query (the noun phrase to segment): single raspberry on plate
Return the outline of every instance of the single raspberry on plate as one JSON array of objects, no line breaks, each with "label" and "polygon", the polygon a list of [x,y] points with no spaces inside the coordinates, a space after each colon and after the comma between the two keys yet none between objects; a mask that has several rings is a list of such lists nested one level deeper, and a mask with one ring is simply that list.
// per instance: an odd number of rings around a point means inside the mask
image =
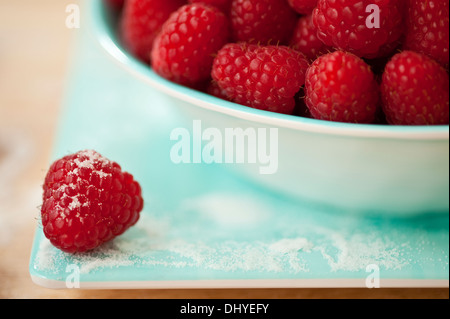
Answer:
[{"label": "single raspberry on plate", "polygon": [[342,51],[335,51],[335,52],[324,55],[315,60],[306,73],[306,80],[305,89],[306,97],[305,101],[313,117],[319,119],[340,122],[363,123],[371,123],[375,120],[375,116],[378,108],[379,100],[379,88],[374,75],[370,67],[361,59],[353,54]]},{"label": "single raspberry on plate", "polygon": [[314,23],[318,29],[318,37],[326,44],[335,48],[353,53],[359,57],[372,58],[376,58],[388,54],[396,48],[404,30],[403,23],[403,15],[404,5],[403,0],[388,1],[384,0],[372,0],[368,1],[354,0],[337,0],[333,1],[325,0],[318,0],[318,4],[313,13],[313,19]]},{"label": "single raspberry on plate", "polygon": [[449,124],[449,76],[443,67],[432,59],[422,54],[410,51],[403,51],[393,57],[387,65],[382,79],[381,88],[383,109],[389,123],[396,125],[426,125]]},{"label": "single raspberry on plate", "polygon": [[180,8],[167,20],[162,29],[160,34],[156,38],[152,52],[152,66],[154,71],[163,77],[171,81],[184,85],[193,87],[198,83],[209,79],[214,58],[214,54],[224,45],[229,41],[229,25],[225,14],[215,7],[199,3],[185,5]]},{"label": "single raspberry on plate", "polygon": [[189,3],[201,3],[214,6],[218,8],[224,12],[225,14],[229,14],[230,9],[232,0],[189,0]]},{"label": "single raspberry on plate", "polygon": [[313,9],[316,7],[317,3],[318,0],[288,0],[288,2],[292,8],[296,11],[301,14],[307,15],[312,13]]},{"label": "single raspberry on plate", "polygon": [[321,41],[317,36],[317,29],[313,23],[311,14],[307,16],[304,16],[299,19],[292,38],[290,44],[291,47],[301,52],[312,62],[318,57],[329,52],[334,51],[332,47],[328,46]]},{"label": "single raspberry on plate", "polygon": [[44,234],[54,246],[65,252],[73,253],[91,250],[123,233],[138,221],[140,212],[143,208],[143,200],[139,183],[134,180],[132,175],[122,171],[118,164],[109,160],[92,150],[85,150],[64,157],[54,162],[47,173],[43,187],[43,204],[41,208],[41,220]]},{"label": "single raspberry on plate", "polygon": [[449,64],[449,0],[435,0],[431,1],[415,0],[409,0],[409,6],[406,21],[407,27],[404,45],[404,49],[414,51],[425,54],[433,58],[447,68]]},{"label": "single raspberry on plate", "polygon": [[274,45],[279,44],[288,44],[297,20],[297,14],[288,4],[286,0],[233,0],[231,8],[231,23],[235,42],[245,41],[263,45],[268,44]]},{"label": "single raspberry on plate", "polygon": [[295,106],[295,101],[294,97],[304,84],[306,68],[310,65],[302,53],[284,46],[263,46],[246,43],[231,43],[224,46],[218,53],[214,61],[212,73],[212,78],[231,100],[240,104],[259,109],[288,114],[292,114]]},{"label": "single raspberry on plate", "polygon": [[127,0],[124,6],[119,28],[119,34],[122,42],[128,51],[141,60],[148,63],[150,62],[150,54],[155,37],[159,33],[164,22],[169,18],[170,14],[186,3],[186,0]]}]

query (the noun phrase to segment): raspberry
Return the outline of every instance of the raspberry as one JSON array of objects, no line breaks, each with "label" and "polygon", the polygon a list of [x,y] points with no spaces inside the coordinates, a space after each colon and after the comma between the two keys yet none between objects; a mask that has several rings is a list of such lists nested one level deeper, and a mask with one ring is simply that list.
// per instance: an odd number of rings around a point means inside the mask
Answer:
[{"label": "raspberry", "polygon": [[228,96],[225,90],[221,89],[217,83],[218,82],[213,81],[207,86],[206,90],[206,94],[207,92],[208,94],[224,100],[229,100]]},{"label": "raspberry", "polygon": [[313,117],[319,119],[341,122],[364,123],[371,123],[374,121],[379,100],[379,89],[373,73],[370,68],[364,61],[353,54],[341,51],[337,51],[324,55],[318,58],[307,71],[305,88],[306,90],[306,103]]},{"label": "raspberry", "polygon": [[214,6],[218,8],[223,12],[226,14],[228,14],[230,10],[232,0],[189,0],[189,3],[201,3]]},{"label": "raspberry", "polygon": [[436,0],[432,1],[414,0],[409,0],[409,6],[407,18],[407,24],[406,37],[404,45],[404,49],[414,51],[425,54],[433,58],[447,68],[449,64],[449,1]]},{"label": "raspberry", "polygon": [[[327,45],[332,46],[341,50],[350,52],[360,57],[370,58],[374,58],[389,54],[392,50],[396,48],[399,40],[403,32],[403,1],[397,0],[393,1],[379,0],[362,1],[360,0],[319,0],[316,8],[313,13],[313,20],[318,30],[317,36]],[[380,24],[380,28],[368,28],[367,21],[371,13],[366,11],[368,4],[377,5],[379,9]]]},{"label": "raspberry", "polygon": [[141,60],[147,63],[150,63],[150,54],[153,44],[154,39],[159,32],[164,22],[169,18],[170,14],[176,10],[186,2],[185,0],[126,0],[120,22],[119,31],[122,42],[128,51]]},{"label": "raspberry", "polygon": [[445,69],[432,59],[422,54],[409,51],[403,51],[393,57],[386,67],[382,80],[381,88],[383,108],[389,123],[396,125],[424,125],[445,124],[449,124],[449,77]]},{"label": "raspberry", "polygon": [[143,200],[141,196],[141,187],[129,173],[123,172],[118,164],[103,157],[95,151],[87,150],[66,156],[54,162],[47,173],[43,187],[43,204],[41,208],[41,215],[44,234],[54,246],[65,252],[72,253],[88,251],[120,235],[139,220],[139,214],[143,207]]},{"label": "raspberry", "polygon": [[176,11],[166,22],[163,27],[161,32],[155,40],[152,52],[152,66],[155,72],[167,79],[184,85],[193,86],[200,82],[210,79],[212,65],[215,53],[224,45],[229,41],[229,26],[226,16],[217,8],[198,3],[183,6]]},{"label": "raspberry", "polygon": [[298,13],[307,15],[311,13],[316,6],[318,0],[288,0],[289,5]]},{"label": "raspberry", "polygon": [[231,8],[231,23],[233,31],[233,35],[236,42],[243,41],[265,44],[288,44],[297,20],[297,15],[293,9],[289,6],[286,0],[233,0]]},{"label": "raspberry", "polygon": [[299,52],[284,46],[262,46],[246,43],[231,43],[224,46],[218,53],[214,61],[212,73],[212,77],[231,100],[237,103],[259,109],[281,113],[292,114],[295,104],[294,96],[304,84],[305,74],[308,64],[306,58]]},{"label": "raspberry", "polygon": [[294,49],[299,51],[305,55],[311,62],[321,55],[322,55],[334,50],[330,47],[324,44],[321,40],[317,38],[317,30],[315,26],[312,21],[312,15],[307,15],[309,16],[304,16],[299,19],[293,36],[291,40],[290,44]]}]

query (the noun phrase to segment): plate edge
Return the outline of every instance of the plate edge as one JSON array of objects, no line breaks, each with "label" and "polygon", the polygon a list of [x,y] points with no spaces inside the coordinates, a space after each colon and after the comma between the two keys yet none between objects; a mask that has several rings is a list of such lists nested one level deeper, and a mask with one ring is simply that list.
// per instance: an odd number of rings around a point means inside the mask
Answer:
[{"label": "plate edge", "polygon": [[[42,277],[31,274],[31,278],[34,283],[45,288],[54,289],[229,289],[246,288],[250,289],[257,288],[355,288],[378,289],[366,287],[364,279],[267,279],[223,280],[201,280],[157,281],[140,281],[96,282],[80,282],[80,286],[75,288],[68,288],[65,282]],[[449,288],[449,280],[443,279],[386,279],[380,281],[380,288]]]}]

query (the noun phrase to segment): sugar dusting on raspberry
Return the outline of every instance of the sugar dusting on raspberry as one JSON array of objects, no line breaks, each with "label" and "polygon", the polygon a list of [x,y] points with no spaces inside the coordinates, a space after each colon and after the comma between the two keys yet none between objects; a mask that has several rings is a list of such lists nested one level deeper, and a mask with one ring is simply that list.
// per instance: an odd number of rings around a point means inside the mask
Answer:
[{"label": "sugar dusting on raspberry", "polygon": [[[101,162],[102,164],[109,165],[111,162],[106,158],[102,156],[98,153],[92,150],[83,150],[78,153],[79,156],[73,161],[77,164],[77,165],[79,169],[84,168],[88,168],[94,170],[95,170],[95,168],[94,164],[97,162]],[[106,174],[100,170],[97,170],[98,173]]]},{"label": "sugar dusting on raspberry", "polygon": [[74,210],[73,209],[81,207],[82,205],[79,201],[77,197],[78,196],[74,196],[73,198],[72,196],[72,201],[69,205],[68,207],[70,210]]},{"label": "sugar dusting on raspberry", "polygon": [[139,218],[139,214],[143,207],[143,201],[140,184],[129,173],[122,171],[120,165],[115,162],[109,160],[93,150],[85,150],[64,157],[54,162],[47,173],[43,187],[44,193],[41,214],[44,234],[54,246],[66,252],[72,253],[88,251],[120,235],[137,222]]},{"label": "sugar dusting on raspberry", "polygon": [[[78,157],[74,159],[74,163],[78,166],[72,170],[67,173],[71,176],[76,176],[78,183],[81,179],[79,175],[80,169],[85,168],[91,169],[94,172],[99,175],[100,178],[104,178],[108,176],[112,177],[112,174],[104,171],[100,169],[96,169],[94,164],[99,162],[105,165],[110,165],[111,162],[106,158],[102,156],[98,153],[92,150],[85,150],[78,152]],[[62,194],[62,200],[67,197],[71,198],[72,202],[66,207],[71,211],[84,206],[88,206],[88,202],[81,203],[79,199],[80,194],[76,193],[72,196],[68,195],[66,191],[67,188],[76,189],[76,183],[71,183],[69,184],[62,184],[58,189]]]}]

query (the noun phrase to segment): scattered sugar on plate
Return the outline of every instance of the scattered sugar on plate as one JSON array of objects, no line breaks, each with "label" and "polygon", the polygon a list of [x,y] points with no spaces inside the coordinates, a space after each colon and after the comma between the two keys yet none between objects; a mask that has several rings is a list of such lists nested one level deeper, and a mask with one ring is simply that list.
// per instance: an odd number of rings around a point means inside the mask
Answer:
[{"label": "scattered sugar on plate", "polygon": [[286,238],[278,241],[270,245],[269,248],[270,251],[278,252],[284,254],[289,254],[296,253],[299,251],[303,251],[310,252],[313,247],[314,247],[313,244],[306,239],[304,238]]},{"label": "scattered sugar on plate", "polygon": [[[383,239],[380,234],[356,234],[352,235],[347,238],[337,232],[328,230],[328,238],[331,240],[329,245],[323,245],[316,247],[322,254],[323,257],[327,262],[333,272],[341,270],[348,271],[357,271],[365,268],[371,264],[375,264],[388,270],[391,269],[399,270],[408,264],[407,260],[401,256],[397,244],[388,239]],[[329,251],[329,247],[334,247],[338,252],[333,256]]]},{"label": "scattered sugar on plate", "polygon": [[177,254],[181,258],[188,260],[186,264],[192,267],[230,272],[239,271],[252,271],[297,273],[304,271],[308,271],[304,260],[297,254],[287,254],[283,251],[275,250],[269,247],[274,244],[263,242],[239,242],[231,240],[223,243],[208,244],[204,242],[199,242],[191,243],[179,241],[168,245],[166,249]]},{"label": "scattered sugar on plate", "polygon": [[406,264],[394,248],[390,248],[382,241],[377,241],[371,244],[359,242],[365,238],[354,237],[347,240],[334,236],[331,243],[338,250],[335,258],[327,250],[328,244],[315,244],[307,238],[301,237],[267,241],[238,241],[230,240],[223,242],[213,241],[209,242],[192,239],[173,238],[174,229],[169,230],[169,237],[154,229],[159,221],[147,218],[146,222],[139,223],[134,232],[130,232],[130,238],[127,234],[105,245],[93,252],[72,256],[68,256],[60,252],[49,243],[42,246],[39,252],[37,269],[51,269],[56,266],[59,259],[67,258],[66,262],[77,263],[80,267],[80,273],[85,274],[103,268],[160,266],[179,268],[189,267],[222,271],[226,272],[243,271],[253,271],[279,273],[292,273],[309,272],[314,265],[308,264],[309,255],[313,252],[320,252],[332,271],[344,270],[351,271],[358,271],[366,268],[368,264],[376,263],[387,269],[399,269]]},{"label": "scattered sugar on plate", "polygon": [[[226,272],[255,272],[288,274],[313,273],[320,269],[330,272],[348,271],[365,273],[366,267],[370,264],[376,264],[383,270],[400,270],[412,264],[411,255],[417,243],[408,241],[425,232],[418,232],[417,236],[400,235],[393,232],[381,234],[377,229],[360,229],[351,225],[344,229],[332,223],[327,227],[309,221],[304,225],[291,215],[283,215],[279,212],[273,213],[255,198],[242,196],[234,198],[229,194],[216,193],[198,197],[182,203],[177,211],[156,214],[146,211],[142,213],[140,221],[123,235],[91,252],[72,256],[61,252],[44,241],[38,253],[36,268],[51,270],[68,263],[74,263],[80,266],[80,273],[85,274],[120,267],[129,267],[187,269],[208,270]],[[238,236],[247,230],[241,227],[227,227],[220,234],[216,234],[216,230],[225,226],[240,224],[249,226],[255,223],[258,228],[252,230],[250,238]],[[402,242],[395,241],[402,237]],[[430,247],[434,241],[430,239]]]}]

